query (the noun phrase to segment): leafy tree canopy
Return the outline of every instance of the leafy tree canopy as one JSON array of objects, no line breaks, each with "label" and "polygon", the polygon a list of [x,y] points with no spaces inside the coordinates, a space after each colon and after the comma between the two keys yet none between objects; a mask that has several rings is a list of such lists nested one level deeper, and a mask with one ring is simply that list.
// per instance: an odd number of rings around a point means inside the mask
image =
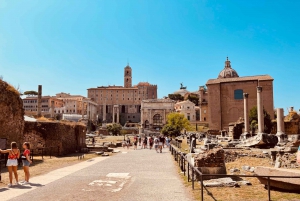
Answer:
[{"label": "leafy tree canopy", "polygon": [[31,90],[33,91],[25,91],[23,94],[25,95],[34,96],[38,95],[38,92]]},{"label": "leafy tree canopy", "polygon": [[199,106],[199,97],[198,99],[197,95],[191,94],[189,95],[188,95],[187,99],[192,102],[197,106]]},{"label": "leafy tree canopy", "polygon": [[115,123],[111,125],[108,125],[107,128],[108,132],[110,132],[114,135],[116,135],[120,134],[120,132],[122,128],[123,127],[119,124],[115,124]]},{"label": "leafy tree canopy", "polygon": [[172,100],[179,101],[183,101],[184,99],[184,97],[182,95],[178,94],[169,94],[168,97]]},{"label": "leafy tree canopy", "polygon": [[180,132],[184,129],[189,130],[190,128],[190,123],[186,117],[182,114],[178,113],[170,113],[167,117],[167,124],[163,127],[162,132],[163,134],[168,135],[176,136],[180,135]]},{"label": "leafy tree canopy", "polygon": [[[272,124],[270,116],[265,109],[263,109],[264,117],[264,132],[266,133],[270,133],[272,128]],[[249,122],[252,128],[253,127],[257,127],[254,124],[258,122],[258,119],[257,106],[255,106],[250,110],[249,117]]]}]

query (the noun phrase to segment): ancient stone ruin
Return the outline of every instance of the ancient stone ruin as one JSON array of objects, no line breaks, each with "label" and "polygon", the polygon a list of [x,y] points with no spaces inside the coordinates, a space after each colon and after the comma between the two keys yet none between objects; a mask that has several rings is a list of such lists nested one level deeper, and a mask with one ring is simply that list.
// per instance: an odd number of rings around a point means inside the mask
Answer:
[{"label": "ancient stone ruin", "polygon": [[0,81],[0,109],[1,107],[0,114],[0,138],[6,138],[8,143],[15,141],[19,143],[22,141],[24,124],[24,116],[23,103],[20,97],[19,93],[14,87],[7,83],[1,80]]}]

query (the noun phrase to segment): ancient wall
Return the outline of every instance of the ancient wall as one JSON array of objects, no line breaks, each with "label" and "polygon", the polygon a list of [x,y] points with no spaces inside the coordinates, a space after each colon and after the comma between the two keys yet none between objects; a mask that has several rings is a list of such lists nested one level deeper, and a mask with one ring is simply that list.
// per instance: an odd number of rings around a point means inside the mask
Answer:
[{"label": "ancient wall", "polygon": [[77,150],[81,148],[86,146],[85,142],[86,132],[86,126],[79,124],[74,123],[48,122],[25,122],[24,133],[24,141],[28,141],[31,145],[31,149],[43,148],[48,147],[54,147],[54,153],[58,153],[57,152],[59,146],[59,155],[63,155],[73,153]]},{"label": "ancient wall", "polygon": [[220,88],[220,84],[214,84],[212,85],[207,85],[208,95],[208,113],[209,117],[208,121],[209,125],[209,128],[213,130],[220,130],[221,126],[221,113],[222,113],[221,109],[221,105]]},{"label": "ancient wall", "polygon": [[13,87],[7,83],[1,80],[0,81],[0,134],[0,138],[7,138],[7,142],[9,145],[12,141],[16,141],[19,147],[21,142],[22,144],[22,137],[24,125],[24,116],[23,103],[20,97],[20,95],[18,91]]}]

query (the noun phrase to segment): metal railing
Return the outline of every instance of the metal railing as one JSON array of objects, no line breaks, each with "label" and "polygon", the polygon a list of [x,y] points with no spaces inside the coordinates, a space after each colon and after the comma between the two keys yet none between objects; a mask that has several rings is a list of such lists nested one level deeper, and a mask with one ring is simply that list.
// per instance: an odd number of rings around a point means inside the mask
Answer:
[{"label": "metal railing", "polygon": [[195,190],[195,183],[194,185],[195,180],[195,176],[200,176],[201,192],[200,190],[201,196],[201,201],[205,200],[204,199],[204,189],[207,191],[208,195],[212,196],[212,192],[211,194],[205,185],[204,187],[203,180],[206,176],[213,177],[229,177],[233,178],[240,177],[263,178],[267,179],[268,200],[271,201],[271,199],[270,178],[290,178],[299,179],[300,177],[300,176],[284,176],[256,175],[237,175],[217,174],[203,174],[196,168],[192,165],[190,161],[187,160],[186,154],[179,151],[178,148],[180,147],[175,147],[172,143],[169,148],[170,152],[174,156],[174,160],[177,161],[178,164],[181,170],[184,174],[185,177],[187,174],[188,180],[189,183],[191,179],[192,185],[192,189]]}]

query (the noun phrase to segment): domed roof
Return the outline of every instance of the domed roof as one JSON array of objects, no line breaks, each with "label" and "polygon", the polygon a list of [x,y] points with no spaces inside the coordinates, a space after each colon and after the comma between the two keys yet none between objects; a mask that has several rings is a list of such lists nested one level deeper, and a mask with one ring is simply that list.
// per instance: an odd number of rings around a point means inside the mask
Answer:
[{"label": "domed roof", "polygon": [[181,86],[179,90],[175,91],[174,94],[179,94],[183,96],[188,93],[191,93],[187,90],[185,89],[188,87],[184,87],[183,84],[184,83],[180,83]]},{"label": "domed roof", "polygon": [[239,77],[238,73],[235,70],[231,68],[231,64],[229,63],[232,63],[228,60],[228,56],[226,62],[225,60],[225,65],[224,69],[220,72],[218,78],[228,78]]}]

